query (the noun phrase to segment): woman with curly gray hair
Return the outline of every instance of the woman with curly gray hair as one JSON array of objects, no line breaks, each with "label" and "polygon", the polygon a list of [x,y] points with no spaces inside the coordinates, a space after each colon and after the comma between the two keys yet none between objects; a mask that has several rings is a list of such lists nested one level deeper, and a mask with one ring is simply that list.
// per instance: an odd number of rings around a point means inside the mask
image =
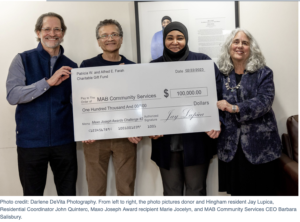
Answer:
[{"label": "woman with curly gray hair", "polygon": [[256,41],[248,31],[239,28],[232,31],[222,47],[220,58],[218,62],[220,70],[222,74],[222,91],[223,100],[217,102],[217,106],[222,111],[223,121],[221,126],[222,128],[218,144],[219,168],[219,191],[228,193],[232,195],[244,196],[275,195],[276,175],[276,160],[281,156],[281,144],[276,121],[272,106],[275,94],[272,70],[266,66],[264,57]]}]

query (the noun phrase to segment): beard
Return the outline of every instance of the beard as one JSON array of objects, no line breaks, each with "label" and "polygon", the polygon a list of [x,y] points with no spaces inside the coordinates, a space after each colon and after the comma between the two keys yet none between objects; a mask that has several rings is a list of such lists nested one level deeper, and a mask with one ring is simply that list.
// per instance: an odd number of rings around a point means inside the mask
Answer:
[{"label": "beard", "polygon": [[41,43],[47,47],[48,48],[55,48],[59,47],[62,42],[63,42],[63,38],[60,38],[54,42],[49,42],[48,40],[42,39],[41,38]]}]

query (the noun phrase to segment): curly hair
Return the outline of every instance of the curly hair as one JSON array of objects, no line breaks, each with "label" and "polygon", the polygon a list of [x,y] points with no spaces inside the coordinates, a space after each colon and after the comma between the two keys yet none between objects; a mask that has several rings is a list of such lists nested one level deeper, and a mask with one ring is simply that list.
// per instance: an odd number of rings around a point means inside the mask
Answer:
[{"label": "curly hair", "polygon": [[256,40],[253,37],[247,30],[239,28],[233,30],[227,38],[222,46],[221,51],[218,62],[219,70],[224,74],[228,75],[234,68],[234,66],[230,56],[230,48],[234,38],[238,32],[242,32],[246,35],[250,42],[250,55],[247,61],[246,68],[245,66],[246,71],[252,73],[265,66],[266,65],[264,56],[263,55]]}]

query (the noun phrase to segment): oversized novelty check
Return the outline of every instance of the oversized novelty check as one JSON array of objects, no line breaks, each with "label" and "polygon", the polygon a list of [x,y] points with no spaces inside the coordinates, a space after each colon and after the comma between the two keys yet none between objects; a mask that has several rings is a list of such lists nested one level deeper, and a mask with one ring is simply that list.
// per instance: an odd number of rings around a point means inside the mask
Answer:
[{"label": "oversized novelty check", "polygon": [[120,138],[155,135],[175,134],[184,133],[209,131],[213,129],[219,130],[219,123],[218,110],[216,105],[217,99],[214,68],[213,61],[209,60],[202,61],[191,61],[125,65],[95,67],[89,68],[72,69],[72,91],[75,137],[76,141],[116,138]]}]

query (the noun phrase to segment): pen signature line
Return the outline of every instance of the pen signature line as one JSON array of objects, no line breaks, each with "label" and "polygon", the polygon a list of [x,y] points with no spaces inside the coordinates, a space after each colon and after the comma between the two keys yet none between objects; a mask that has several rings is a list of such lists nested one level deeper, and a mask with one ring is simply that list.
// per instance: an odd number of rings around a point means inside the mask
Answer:
[{"label": "pen signature line", "polygon": [[[212,117],[210,116],[205,116],[201,117],[184,117],[176,118],[176,120],[179,119],[190,119],[197,118],[201,118]],[[174,119],[161,119],[161,121],[165,121],[166,120],[170,121],[173,120],[174,122]]]}]

